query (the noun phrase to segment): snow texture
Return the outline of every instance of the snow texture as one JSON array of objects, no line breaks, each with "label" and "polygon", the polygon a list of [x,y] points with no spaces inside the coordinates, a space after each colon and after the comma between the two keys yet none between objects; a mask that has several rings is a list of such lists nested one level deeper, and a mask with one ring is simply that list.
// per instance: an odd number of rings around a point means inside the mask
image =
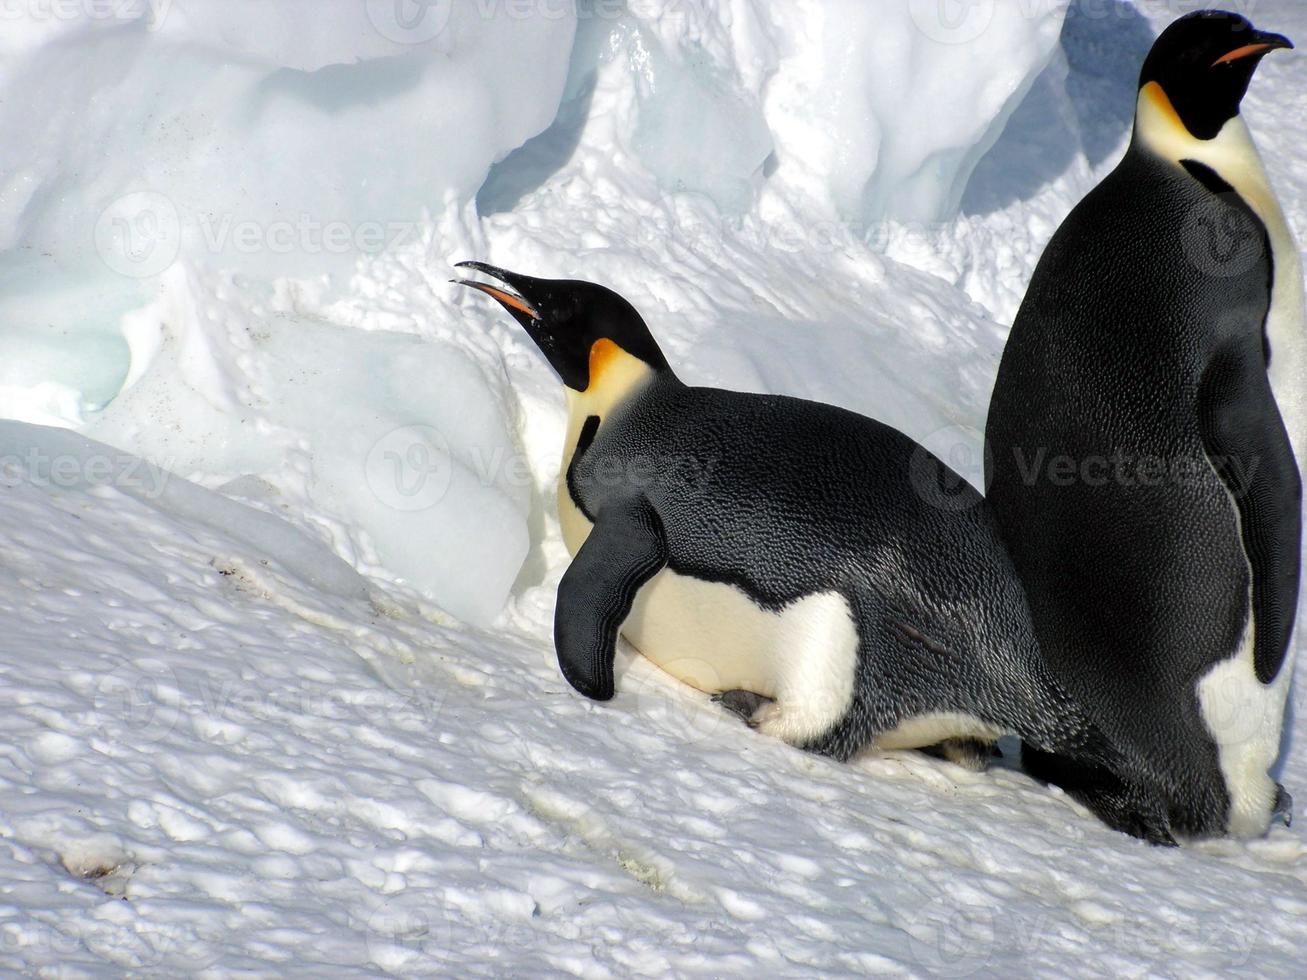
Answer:
[{"label": "snow texture", "polygon": [[[1196,3],[679,0],[278,0],[32,0],[0,5],[0,442],[0,970],[26,975],[579,976],[1048,975],[1297,975],[1307,938],[1307,839],[1301,822],[1259,841],[1156,850],[1109,832],[1063,796],[1004,768],[980,775],[912,753],[873,754],[842,766],[763,738],[623,648],[615,701],[593,705],[566,687],[551,652],[551,606],[565,559],[552,504],[565,416],[560,385],[526,338],[494,305],[446,283],[457,258],[607,283],[637,304],[686,381],[835,401],[900,427],[980,482],[980,428],[1006,330],[1042,247],[1071,206],[1116,162],[1128,136],[1138,64],[1158,28]],[[1307,62],[1276,53],[1256,78],[1245,109],[1295,231],[1307,235]],[[1248,12],[1262,26],[1307,39],[1307,10],[1290,0],[1263,0]],[[1307,797],[1302,720],[1290,719],[1280,780]]]}]

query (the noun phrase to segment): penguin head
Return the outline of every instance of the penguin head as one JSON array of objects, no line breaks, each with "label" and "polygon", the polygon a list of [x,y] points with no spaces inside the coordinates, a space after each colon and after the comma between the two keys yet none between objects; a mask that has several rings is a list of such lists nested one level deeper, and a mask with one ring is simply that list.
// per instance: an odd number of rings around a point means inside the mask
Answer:
[{"label": "penguin head", "polygon": [[1293,42],[1281,35],[1259,31],[1243,16],[1223,11],[1197,11],[1175,21],[1157,38],[1144,64],[1140,79],[1140,90],[1155,86],[1150,94],[1167,101],[1190,134],[1201,140],[1210,140],[1216,137],[1227,122],[1237,115],[1253,75],[1264,56],[1273,50],[1294,48]]},{"label": "penguin head", "polygon": [[670,371],[666,360],[640,315],[626,300],[610,289],[586,281],[537,279],[478,262],[460,262],[456,267],[473,269],[507,284],[512,290],[470,280],[457,280],[460,284],[472,287],[494,298],[521,324],[568,388],[581,393],[589,389],[605,366],[623,355],[636,359],[655,372]]}]

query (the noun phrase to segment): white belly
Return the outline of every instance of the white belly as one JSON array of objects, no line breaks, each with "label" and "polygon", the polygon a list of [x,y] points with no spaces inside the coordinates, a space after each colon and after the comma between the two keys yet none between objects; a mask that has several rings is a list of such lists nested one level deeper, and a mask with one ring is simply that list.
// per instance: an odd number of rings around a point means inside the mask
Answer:
[{"label": "white belly", "polygon": [[1286,426],[1300,470],[1307,461],[1307,314],[1304,303],[1300,254],[1291,231],[1275,198],[1251,202],[1267,228],[1271,239],[1275,278],[1271,305],[1267,322],[1267,333],[1271,349],[1270,383],[1280,412]]},{"label": "white belly", "polygon": [[733,586],[688,577],[664,569],[640,591],[621,632],[642,654],[673,676],[706,693],[743,689],[778,700],[802,690],[825,693],[834,718],[842,717],[851,702],[859,641],[847,601],[836,592],[809,595],[777,612],[766,611]]},{"label": "white belly", "polygon": [[965,713],[959,712],[938,712],[917,716],[906,720],[893,730],[879,735],[875,739],[875,747],[886,750],[923,748],[936,745],[947,740],[959,738],[972,738],[987,742],[993,742],[1003,735],[1004,731]]},{"label": "white belly", "polygon": [[[822,736],[846,715],[853,698],[860,644],[850,607],[842,595],[832,592],[808,595],[775,612],[763,608],[736,587],[685,576],[664,568],[639,591],[620,633],[645,657],[685,684],[710,694],[742,689],[773,699],[784,708],[785,724],[767,728],[795,744]],[[569,552],[575,556],[593,526],[572,501],[563,480],[559,480],[558,497],[560,523]]]}]

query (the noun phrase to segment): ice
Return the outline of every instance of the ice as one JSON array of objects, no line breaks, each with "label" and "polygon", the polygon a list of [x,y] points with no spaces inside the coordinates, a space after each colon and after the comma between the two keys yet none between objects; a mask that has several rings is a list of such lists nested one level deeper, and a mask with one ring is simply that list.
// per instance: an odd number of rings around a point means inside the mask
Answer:
[{"label": "ice", "polygon": [[[669,190],[705,193],[726,216],[749,211],[765,181],[797,193],[868,232],[885,219],[928,224],[954,216],[973,169],[1002,131],[1007,120],[1056,51],[1066,3],[1044,0],[1025,5],[936,3],[870,4],[856,0],[803,0],[790,4],[640,1],[626,5],[583,0],[568,98],[587,101],[595,73],[624,79],[620,109],[598,129],[607,143],[619,142]],[[578,119],[564,112],[556,125],[577,137]],[[555,143],[571,143],[560,131]]]},{"label": "ice", "polygon": [[[87,427],[216,484],[248,474],[297,483],[317,522],[352,559],[384,570],[437,598],[453,614],[484,623],[498,612],[526,553],[525,490],[507,486],[514,443],[506,431],[493,366],[470,367],[461,352],[405,338],[416,355],[385,348],[382,335],[346,330],[318,349],[302,335],[284,345],[305,394],[260,414],[269,431],[254,435],[258,383],[241,364],[241,345],[265,328],[221,304],[196,303],[197,284],[232,274],[346,278],[360,258],[423,242],[423,215],[470,201],[492,163],[548,125],[558,108],[576,17],[565,4],[522,16],[443,1],[407,11],[395,3],[206,3],[196,0],[99,16],[82,5],[6,10],[12,52],[3,75],[10,97],[0,102],[0,124],[9,135],[0,151],[0,312],[8,328],[0,342],[0,411],[16,419]],[[418,468],[427,496],[389,501],[365,479],[401,459]],[[436,433],[382,449],[371,467],[369,452],[391,432]],[[505,64],[531,65],[529,76],[499,70]],[[423,473],[440,474],[440,493]]]},{"label": "ice", "polygon": [[487,623],[499,612],[525,556],[531,480],[504,420],[503,379],[472,352],[451,341],[383,330],[361,330],[287,310],[272,294],[243,290],[229,279],[170,273],[160,302],[132,323],[132,384],[86,427],[96,437],[150,457],[168,469],[228,487],[313,527],[361,567],[382,571],[437,599],[445,610],[472,623]]},{"label": "ice", "polygon": [[[130,276],[150,278],[181,259],[305,275],[350,267],[360,253],[379,252],[410,232],[421,211],[472,197],[493,162],[547,126],[557,109],[576,22],[566,6],[527,16],[482,16],[479,6],[444,0],[424,6],[412,21],[395,15],[405,4],[345,1],[278,4],[176,0],[152,18],[95,20],[88,12],[55,22],[54,40],[38,30],[49,4],[16,9],[18,28],[48,41],[13,53],[3,76],[9,91],[25,93],[0,105],[0,125],[9,136],[0,151],[0,248],[47,254],[61,266],[109,268]],[[530,74],[499,70],[509,64],[530,66]]]},{"label": "ice", "polygon": [[[467,338],[486,329],[488,311],[459,331],[465,308],[433,295],[423,323],[384,314],[390,275],[418,267],[424,293],[440,284],[438,265],[485,248],[470,201],[485,213],[515,208],[561,170],[589,167],[613,183],[581,209],[547,219],[564,236],[595,223],[575,246],[644,247],[687,234],[680,221],[702,222],[699,237],[716,238],[720,223],[780,209],[859,221],[878,220],[890,199],[917,214],[918,189],[957,183],[1043,58],[1054,15],[1014,21],[1000,13],[977,37],[930,36],[915,8],[871,14],[866,6],[612,3],[517,5],[387,2],[280,5],[162,1],[43,20],[34,6],[11,35],[6,85],[29,95],[0,105],[5,131],[30,134],[0,148],[0,244],[1,312],[12,326],[3,340],[0,409],[14,419],[77,426],[213,486],[262,487],[255,497],[320,533],[357,566],[405,582],[469,621],[485,624],[501,609],[529,548],[527,526],[550,512],[546,452],[506,426],[530,411],[552,443],[561,418],[523,397],[521,381],[496,370],[496,344]],[[927,94],[937,101],[969,95],[950,122],[933,112],[931,142],[899,92],[908,60],[919,74],[943,51],[993,79],[981,92],[951,72]],[[774,373],[763,356],[742,385],[804,389],[802,378]],[[895,139],[936,153],[919,173],[880,145]],[[651,222],[646,203],[662,195],[689,208],[667,228]],[[300,281],[287,302],[263,303],[259,283]],[[905,391],[897,417],[939,428],[950,420],[906,409],[918,401]],[[428,361],[398,356],[396,329],[429,352]],[[874,409],[856,382],[825,396]],[[851,338],[835,323],[828,347],[846,350]],[[333,297],[350,311],[343,324],[323,310]],[[950,189],[926,210],[948,211],[958,196]],[[675,306],[679,287],[667,282],[660,299]],[[531,65],[530,79],[501,65]],[[539,553],[526,579],[543,574]]]},{"label": "ice", "polygon": [[789,45],[768,88],[768,117],[778,138],[779,177],[812,180],[814,176],[826,185],[842,217],[868,230],[886,218],[930,224],[953,217],[974,167],[1001,132],[1006,121],[1055,51],[1066,4],[1055,2],[958,4],[920,0],[899,4],[868,4],[853,0],[838,0],[788,8],[785,27]]}]

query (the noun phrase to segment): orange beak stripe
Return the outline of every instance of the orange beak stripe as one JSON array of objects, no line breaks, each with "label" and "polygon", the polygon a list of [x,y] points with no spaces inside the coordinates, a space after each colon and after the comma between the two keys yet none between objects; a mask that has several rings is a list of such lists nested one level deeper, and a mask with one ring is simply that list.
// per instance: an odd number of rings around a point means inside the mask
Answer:
[{"label": "orange beak stripe", "polygon": [[1240,59],[1271,50],[1275,45],[1264,43],[1256,43],[1243,46],[1228,53],[1215,61],[1212,67],[1233,62]]},{"label": "orange beak stripe", "polygon": [[491,285],[472,282],[465,283],[491,296],[506,306],[510,307],[524,313],[534,319],[540,319],[539,314],[522,298]]}]

